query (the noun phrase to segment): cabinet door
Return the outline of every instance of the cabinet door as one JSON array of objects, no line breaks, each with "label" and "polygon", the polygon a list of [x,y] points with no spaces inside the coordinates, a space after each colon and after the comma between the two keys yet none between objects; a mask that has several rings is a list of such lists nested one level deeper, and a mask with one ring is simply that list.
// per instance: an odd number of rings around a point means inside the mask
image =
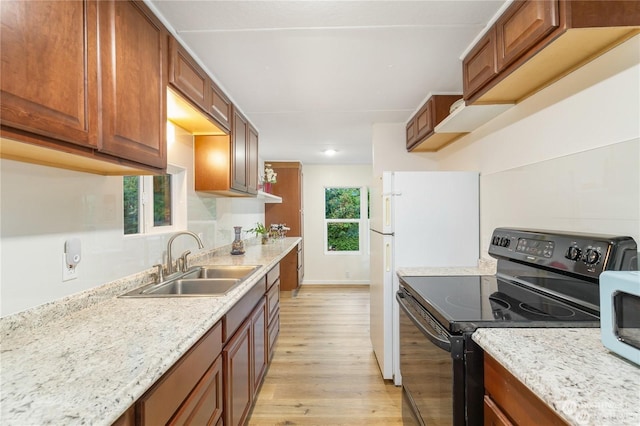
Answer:
[{"label": "cabinet door", "polygon": [[251,357],[252,363],[253,391],[255,396],[266,371],[268,360],[267,322],[267,313],[265,299],[260,303],[255,309],[251,319],[252,329],[252,353]]},{"label": "cabinet door", "polygon": [[292,291],[298,289],[299,286],[298,275],[297,251],[292,250],[284,257],[280,263],[281,265],[281,271],[280,282],[281,290],[286,291]]},{"label": "cabinet door", "polygon": [[179,410],[168,423],[168,425],[192,425],[196,426],[201,425],[214,425],[221,419],[223,410],[222,367],[222,356],[219,356],[207,371],[189,396],[184,402]]},{"label": "cabinet door", "polygon": [[406,145],[407,149],[408,149],[413,146],[417,139],[416,127],[416,123],[415,118],[412,118],[409,122],[406,127]]},{"label": "cabinet door", "polygon": [[251,375],[251,320],[246,320],[223,350],[224,368],[224,424],[228,426],[243,425],[246,419],[253,400],[253,383]]},{"label": "cabinet door", "polygon": [[67,2],[53,1],[17,1],[3,0],[0,4],[1,34],[0,41],[1,68],[0,89],[0,120],[3,125],[79,145],[97,147],[97,86],[96,53],[96,2],[71,1]]},{"label": "cabinet door", "polygon": [[180,44],[175,38],[169,37],[169,83],[187,98],[204,111],[208,111],[210,99],[210,83],[207,75]]},{"label": "cabinet door", "polygon": [[258,132],[249,123],[248,127],[247,142],[247,159],[246,163],[247,171],[247,192],[251,194],[257,194],[258,186]]},{"label": "cabinet door", "polygon": [[247,121],[241,114],[234,110],[233,117],[233,122],[231,136],[232,141],[231,148],[231,188],[240,191],[247,192]]},{"label": "cabinet door", "polygon": [[101,99],[102,135],[99,151],[161,169],[166,169],[166,114],[167,62],[167,32],[160,22],[142,2],[122,1],[99,1],[98,6],[98,28],[100,44]]},{"label": "cabinet door", "polygon": [[278,279],[274,285],[270,288],[267,294],[267,312],[268,322],[270,323],[272,322],[279,307],[279,300],[280,284]]},{"label": "cabinet door", "polygon": [[232,106],[231,102],[218,86],[212,81],[210,81],[210,103],[208,111],[226,131],[231,129],[231,114]]},{"label": "cabinet door", "polygon": [[498,71],[496,57],[496,32],[495,27],[492,27],[467,55],[463,61],[463,88],[464,100],[468,99],[472,96],[488,82],[497,75]]},{"label": "cabinet door", "polygon": [[416,132],[417,134],[416,141],[420,140],[433,131],[434,127],[433,106],[433,98],[430,98],[423,107],[418,113],[416,117]]},{"label": "cabinet door", "polygon": [[548,34],[558,27],[559,23],[558,10],[558,2],[547,0],[531,0],[527,1],[514,2],[496,22],[497,58],[497,66],[499,72],[533,47]]}]

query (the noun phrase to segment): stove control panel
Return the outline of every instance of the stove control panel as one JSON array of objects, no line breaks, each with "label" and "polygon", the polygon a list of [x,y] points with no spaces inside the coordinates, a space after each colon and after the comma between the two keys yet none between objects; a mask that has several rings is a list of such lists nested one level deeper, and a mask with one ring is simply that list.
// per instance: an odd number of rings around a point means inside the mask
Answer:
[{"label": "stove control panel", "polygon": [[558,272],[568,273],[597,280],[599,274],[605,270],[637,270],[637,266],[624,259],[633,256],[637,256],[637,244],[631,237],[590,234],[572,234],[564,232],[505,228],[496,228],[490,241],[489,254],[494,258],[511,260],[521,263],[533,265]]}]

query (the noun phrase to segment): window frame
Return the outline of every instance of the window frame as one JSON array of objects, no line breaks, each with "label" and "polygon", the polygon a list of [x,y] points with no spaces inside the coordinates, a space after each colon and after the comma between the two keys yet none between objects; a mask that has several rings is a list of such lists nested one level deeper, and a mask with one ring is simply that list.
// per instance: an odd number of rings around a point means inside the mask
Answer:
[{"label": "window frame", "polygon": [[[340,255],[352,256],[353,255],[361,255],[368,246],[366,242],[366,237],[368,229],[368,186],[344,185],[328,185],[323,187],[323,199],[324,197],[323,207],[325,211],[323,221],[323,236],[324,254],[333,256]],[[326,190],[334,188],[340,189],[355,188],[359,190],[360,205],[359,208],[360,217],[357,219],[328,219],[326,216]],[[358,223],[358,250],[342,251],[329,250],[328,237],[328,223]]]},{"label": "window frame", "polygon": [[124,237],[134,237],[172,233],[187,229],[187,218],[186,205],[187,189],[186,168],[168,164],[166,174],[171,176],[171,225],[160,225],[156,226],[154,223],[154,210],[153,175],[147,175],[139,176],[138,216],[139,228],[137,233],[124,234],[124,222],[122,228]]}]

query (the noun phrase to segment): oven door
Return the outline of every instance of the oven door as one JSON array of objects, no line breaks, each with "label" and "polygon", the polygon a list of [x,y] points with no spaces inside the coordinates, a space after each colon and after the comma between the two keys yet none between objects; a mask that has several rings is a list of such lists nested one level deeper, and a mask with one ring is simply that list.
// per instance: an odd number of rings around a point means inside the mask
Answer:
[{"label": "oven door", "polygon": [[403,379],[403,423],[422,425],[465,425],[463,340],[462,336],[452,336],[408,293],[402,287],[396,296],[400,309],[400,369]]}]

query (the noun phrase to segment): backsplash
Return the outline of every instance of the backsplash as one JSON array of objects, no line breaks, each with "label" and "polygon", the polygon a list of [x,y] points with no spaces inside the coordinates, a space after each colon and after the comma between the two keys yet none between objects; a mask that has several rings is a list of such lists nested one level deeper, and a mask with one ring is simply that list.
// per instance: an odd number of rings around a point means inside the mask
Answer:
[{"label": "backsplash", "polygon": [[481,176],[481,214],[484,219],[481,226],[482,253],[486,253],[491,233],[495,227],[506,226],[631,236],[640,245],[640,145],[640,139],[633,140],[508,170]]},{"label": "backsplash", "polygon": [[[161,263],[170,234],[141,235],[123,236],[123,198],[122,177],[96,175],[24,163],[0,159],[1,192],[0,217],[1,261],[0,282],[1,298],[0,313],[2,317],[111,282],[148,269],[154,264]],[[264,202],[256,199],[236,199],[218,198],[193,191],[193,137],[178,127],[173,129],[168,145],[169,163],[186,169],[187,201],[187,228],[201,236],[207,250],[231,244],[234,225],[250,228],[258,221],[264,221]],[[78,279],[62,282],[62,259],[65,240],[78,237],[81,241],[82,260],[77,268]],[[188,249],[194,253],[198,250],[190,238],[177,238],[174,245],[175,254]]]}]

